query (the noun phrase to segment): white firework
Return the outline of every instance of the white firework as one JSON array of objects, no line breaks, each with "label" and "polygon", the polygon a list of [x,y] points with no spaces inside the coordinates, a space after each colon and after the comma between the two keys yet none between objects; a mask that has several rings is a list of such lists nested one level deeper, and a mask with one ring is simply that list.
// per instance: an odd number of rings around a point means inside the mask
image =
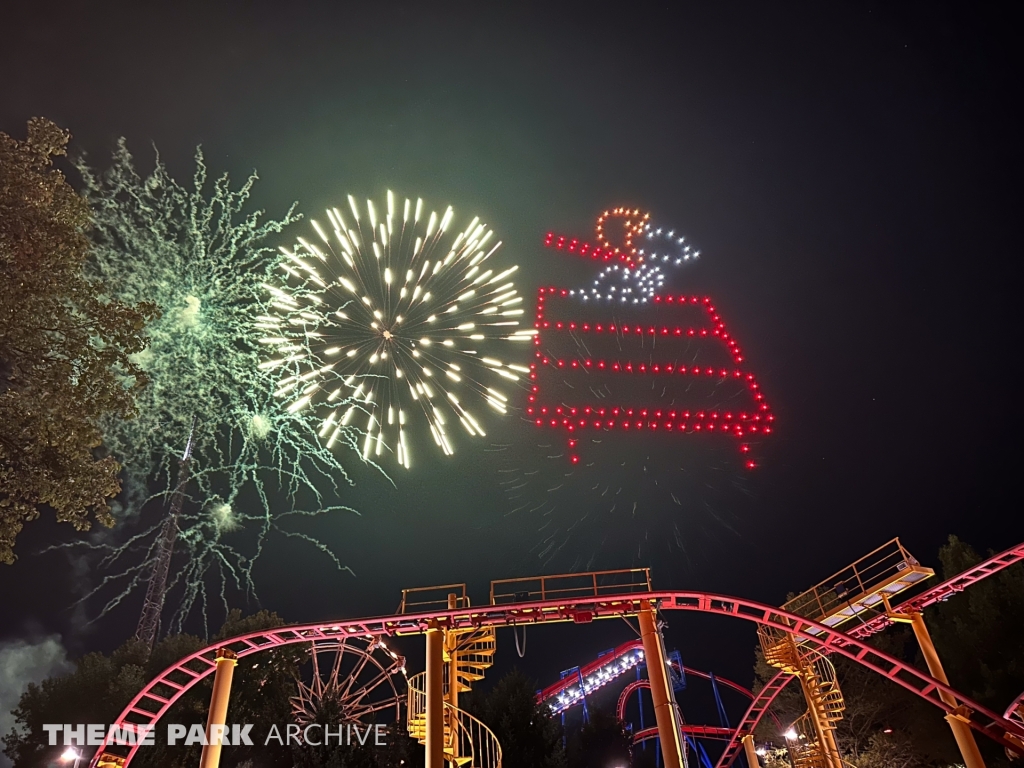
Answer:
[{"label": "white firework", "polygon": [[511,278],[518,267],[491,267],[490,262],[501,243],[491,243],[494,234],[476,218],[453,238],[449,235],[454,215],[450,206],[443,215],[424,213],[422,199],[397,206],[394,195],[388,190],[386,212],[380,216],[371,200],[362,211],[352,196],[348,197],[350,213],[333,208],[326,211],[333,237],[314,219],[317,243],[300,237],[293,251],[282,247],[285,282],[268,286],[273,314],[260,315],[256,325],[266,333],[261,342],[274,352],[260,367],[281,372],[275,396],[286,398],[291,413],[312,407],[323,413],[319,434],[331,446],[352,424],[362,429],[363,458],[379,457],[390,451],[401,466],[410,467],[411,445],[418,422],[425,424],[435,444],[447,455],[455,450],[448,427],[458,422],[471,437],[485,435],[482,423],[471,407],[481,402],[504,415],[508,400],[499,387],[502,381],[519,381],[530,369],[495,357],[490,349],[505,341],[528,341],[537,331],[518,329],[524,310]]}]

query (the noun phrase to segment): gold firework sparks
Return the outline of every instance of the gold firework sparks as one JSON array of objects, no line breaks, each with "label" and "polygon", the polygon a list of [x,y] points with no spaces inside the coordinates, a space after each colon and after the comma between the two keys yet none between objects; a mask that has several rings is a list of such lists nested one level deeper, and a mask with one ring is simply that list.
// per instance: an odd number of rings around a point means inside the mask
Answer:
[{"label": "gold firework sparks", "polygon": [[286,400],[291,413],[313,407],[324,413],[319,432],[329,447],[353,423],[363,429],[362,452],[365,459],[392,451],[398,463],[409,469],[416,424],[422,421],[434,442],[447,455],[455,451],[449,427],[459,423],[470,436],[484,436],[483,424],[472,408],[483,402],[504,415],[508,401],[500,385],[529,375],[528,367],[504,361],[491,349],[509,341],[529,341],[537,331],[518,328],[524,311],[512,279],[517,267],[492,267],[491,261],[500,246],[491,230],[476,218],[452,238],[453,210],[425,215],[423,201],[406,199],[400,207],[389,190],[383,216],[370,200],[362,210],[349,195],[349,211],[326,210],[333,237],[314,219],[315,240],[300,237],[292,250],[282,248],[285,279],[281,285],[267,285],[272,313],[259,316],[255,324],[266,334],[260,341],[273,353],[260,367],[281,372],[275,395]]}]

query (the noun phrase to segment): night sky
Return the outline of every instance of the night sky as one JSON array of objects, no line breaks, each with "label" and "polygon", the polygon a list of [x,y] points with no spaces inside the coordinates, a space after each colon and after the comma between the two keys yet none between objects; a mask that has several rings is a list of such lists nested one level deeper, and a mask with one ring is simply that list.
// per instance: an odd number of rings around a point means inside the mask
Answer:
[{"label": "night sky", "polygon": [[[175,176],[189,177],[194,147],[201,143],[212,172],[260,173],[253,200],[273,216],[295,201],[310,216],[350,194],[380,199],[387,188],[485,219],[505,241],[504,257],[521,265],[518,287],[532,304],[536,286],[582,284],[590,267],[540,247],[547,230],[590,236],[596,214],[609,205],[633,204],[676,227],[701,249],[702,260],[676,283],[712,295],[770,399],[778,427],[742,492],[679,553],[652,556],[653,576],[658,588],[704,589],[778,603],[897,535],[927,565],[950,532],[981,548],[1004,549],[1024,537],[1018,492],[1021,454],[1019,279],[1020,237],[1019,44],[1010,36],[1017,20],[989,11],[939,9],[933,4],[715,4],[714,8],[643,2],[616,5],[372,3],[121,4],[80,2],[6,8],[0,46],[0,130],[22,139],[27,119],[44,115],[72,131],[74,148],[101,168],[121,135],[145,167],[154,143]],[[531,574],[527,530],[507,537],[497,471],[483,451],[466,450],[449,459],[426,459],[390,487],[367,472],[342,500],[363,514],[312,521],[303,530],[326,541],[357,574],[350,578],[301,543],[275,540],[256,571],[263,605],[292,622],[392,612],[404,587],[464,581],[481,601],[489,579]],[[46,521],[25,528],[17,566],[0,568],[0,641],[59,633],[71,654],[115,647],[135,629],[135,604],[90,627],[69,605],[91,578],[60,556],[35,555],[48,540],[69,540],[75,532]],[[672,620],[667,640],[689,664],[749,683],[754,629],[687,615]],[[630,637],[628,628],[608,626],[532,631],[524,667],[546,684],[562,670]],[[499,637],[501,667],[515,660],[511,634]],[[490,436],[499,443],[506,427],[492,422]]]}]

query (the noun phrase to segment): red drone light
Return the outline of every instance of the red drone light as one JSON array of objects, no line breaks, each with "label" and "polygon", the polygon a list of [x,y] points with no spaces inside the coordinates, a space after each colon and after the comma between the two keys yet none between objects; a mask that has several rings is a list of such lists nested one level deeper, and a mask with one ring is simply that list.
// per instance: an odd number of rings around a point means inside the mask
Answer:
[{"label": "red drone light", "polygon": [[[740,367],[744,360],[736,340],[731,337],[710,296],[654,295],[649,305],[641,308],[643,321],[620,322],[595,316],[565,318],[569,291],[550,286],[538,290],[534,345],[546,351],[536,350],[529,377],[533,384],[526,413],[532,417],[538,404],[542,415],[558,414],[559,419],[534,419],[539,428],[563,429],[570,433],[569,449],[577,449],[576,430],[631,430],[694,434],[722,434],[741,439],[770,433],[773,416],[753,373]],[[633,241],[648,228],[649,215],[637,209],[620,207],[604,211],[596,220],[596,246],[577,238],[547,232],[543,245],[598,261],[617,260],[632,268],[644,262]],[[597,386],[624,376],[651,382],[651,388],[678,386],[687,378],[680,397],[693,399],[691,406],[669,410],[638,408],[627,402],[616,403],[610,393],[598,404],[578,401]],[[694,387],[718,386],[728,382],[739,388],[730,401],[750,406],[737,412],[695,407],[700,401],[687,394]],[[617,349],[591,355],[589,346],[602,344],[602,338],[616,341]],[[730,364],[696,363],[717,353],[726,355]],[[577,341],[560,354],[558,342],[570,336]],[[585,375],[587,386],[574,386],[568,379]],[[749,455],[752,446],[742,441],[739,451]],[[678,362],[684,352],[690,355],[689,365]],[[744,463],[749,470],[758,466],[752,459]],[[570,461],[577,464],[580,456],[572,451]],[[580,334],[595,335],[584,343]],[[596,302],[587,308],[600,311]],[[614,230],[617,244],[608,236]],[[577,418],[580,414],[602,418]]]},{"label": "red drone light", "polygon": [[[569,449],[577,449],[577,430],[668,432],[674,434],[722,434],[741,440],[771,433],[774,417],[753,372],[739,367],[743,360],[709,297],[658,296],[641,311],[659,315],[659,323],[609,322],[593,314],[601,305],[587,305],[588,315],[570,320],[564,316],[581,308],[564,290],[552,287],[537,301],[538,331],[535,343],[547,352],[536,351],[530,377],[533,382],[527,414],[533,416],[536,404],[543,415],[554,413],[559,419],[536,419],[537,426],[564,430],[574,436],[569,440]],[[651,384],[685,379],[706,381],[712,387],[728,383],[737,389],[734,410],[702,409],[698,399],[669,408],[657,401],[645,407],[626,402],[616,402],[613,396],[592,403],[579,399],[594,387],[620,377],[657,377]],[[564,343],[565,339],[578,338],[580,334],[596,334],[616,343],[615,360],[583,352],[588,347]],[[701,350],[699,359],[709,359],[713,354],[726,355],[732,365],[683,364],[678,360],[684,350],[689,350],[692,357],[695,343]],[[706,319],[708,325],[683,325],[680,321],[695,312]],[[589,388],[570,384],[567,377],[585,376]],[[750,455],[750,442],[740,442],[740,453]],[[752,459],[744,463],[749,470],[758,466]],[[569,459],[576,464],[580,457],[573,451]],[[693,385],[683,384],[684,393]]]}]

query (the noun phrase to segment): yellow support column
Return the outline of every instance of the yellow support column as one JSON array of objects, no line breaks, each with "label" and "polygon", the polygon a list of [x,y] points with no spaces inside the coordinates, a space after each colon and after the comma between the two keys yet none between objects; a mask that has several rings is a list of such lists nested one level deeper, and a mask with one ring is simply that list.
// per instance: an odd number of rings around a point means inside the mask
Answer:
[{"label": "yellow support column", "polygon": [[[985,764],[970,727],[965,720],[954,712],[946,715],[946,719],[950,726],[967,768],[985,768]],[[948,681],[921,612],[911,612],[909,616],[911,625],[924,657],[930,673],[934,678],[947,685]],[[940,698],[947,704],[953,707],[959,706],[955,698],[950,694],[940,690]]]},{"label": "yellow support column", "polygon": [[645,658],[650,684],[663,760],[665,768],[683,768],[682,748],[676,714],[672,706],[672,691],[659,633],[657,627],[655,610],[648,600],[643,600],[638,615]]},{"label": "yellow support column", "polygon": [[236,653],[227,648],[221,648],[216,651],[216,668],[206,731],[207,744],[203,746],[199,768],[218,768],[221,752],[234,669],[237,663]]},{"label": "yellow support column", "polygon": [[842,764],[839,751],[830,724],[823,719],[820,691],[821,683],[814,668],[814,664],[806,659],[802,653],[794,635],[787,633],[786,640],[789,646],[789,655],[800,683],[808,709],[808,713],[820,754],[828,768],[841,768]]},{"label": "yellow support column", "polygon": [[425,768],[445,768],[444,742],[444,632],[439,626],[434,625],[426,631],[426,715],[425,728],[426,738],[425,743],[426,759]]},{"label": "yellow support column", "polygon": [[798,676],[808,709],[808,716],[814,731],[814,735],[818,751],[827,768],[843,768],[837,745],[832,731],[827,722],[823,721],[820,708],[821,704],[820,697],[817,692],[818,679],[812,666],[807,666]]},{"label": "yellow support column", "polygon": [[[457,656],[458,634],[448,631],[445,635],[445,651],[448,658],[448,691],[446,700],[453,709],[458,707],[458,679]],[[448,610],[455,610],[459,607],[457,603],[457,596],[453,594],[448,594]]]},{"label": "yellow support column", "polygon": [[[456,734],[456,718],[459,698],[458,681],[458,654],[457,647],[460,636],[454,632],[445,632],[445,651],[447,655],[448,673],[447,680],[448,688],[446,701],[449,706],[446,712],[447,716],[451,721],[449,725],[449,737],[453,743],[447,745],[451,757],[455,758],[459,757],[458,750],[458,742]],[[448,610],[454,610],[459,607],[456,594],[448,594]]]},{"label": "yellow support column", "polygon": [[842,768],[843,764],[840,751],[835,736],[835,730],[832,728],[825,728],[824,733],[826,744],[826,758],[837,768]]},{"label": "yellow support column", "polygon": [[743,746],[748,765],[748,768],[760,768],[760,764],[755,749],[753,734],[748,734],[743,736],[741,741]]}]

